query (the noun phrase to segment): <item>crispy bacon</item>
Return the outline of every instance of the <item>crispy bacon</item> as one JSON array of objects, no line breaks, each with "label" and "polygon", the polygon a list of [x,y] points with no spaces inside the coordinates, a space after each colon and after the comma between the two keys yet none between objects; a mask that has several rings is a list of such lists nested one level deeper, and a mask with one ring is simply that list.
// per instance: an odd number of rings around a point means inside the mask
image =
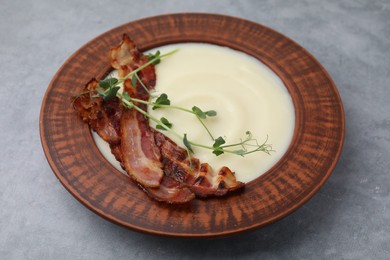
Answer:
[{"label": "crispy bacon", "polygon": [[[123,114],[121,122],[122,134],[121,138],[122,140],[121,148],[124,167],[131,177],[139,183],[141,188],[151,197],[156,200],[174,204],[179,204],[186,203],[192,200],[196,196],[190,190],[172,178],[163,173],[163,166],[160,157],[160,149],[155,145],[154,133],[151,129],[146,118],[141,114],[133,110],[126,110]],[[119,46],[112,48],[110,54],[112,67],[118,70],[118,76],[123,77],[132,71],[145,64],[148,60],[137,48],[127,35],[124,35],[122,41]],[[150,65],[143,69],[137,74],[146,87],[150,90],[155,86],[156,80],[154,65]],[[136,86],[132,86],[130,80],[126,80],[124,84],[124,90],[133,97],[140,99],[146,100],[150,97],[148,93],[139,82]],[[146,105],[140,104],[136,104],[146,112],[147,108]]]},{"label": "crispy bacon", "polygon": [[201,164],[197,158],[192,157],[190,162],[188,158],[187,151],[179,146],[166,136],[159,132],[155,132],[156,140],[156,145],[160,148],[164,169],[164,173],[179,182],[183,183],[199,197],[222,196],[229,192],[243,187],[244,183],[237,181],[233,172],[227,167],[222,167],[217,173],[206,163]]},{"label": "crispy bacon", "polygon": [[[164,175],[162,168],[162,164],[160,161],[160,150],[155,146],[154,136],[151,130],[147,119],[141,114],[134,109],[126,109],[123,113],[120,123],[121,133],[121,147],[123,166],[130,176],[138,183],[147,188],[154,188],[159,187]],[[124,35],[122,41],[119,46],[112,48],[110,53],[111,61],[111,65],[118,70],[119,77],[123,77],[137,68],[143,65],[148,61],[146,56],[141,53],[127,35]],[[149,95],[139,82],[135,87],[131,84],[130,80],[126,80],[124,84],[124,90],[133,97],[140,99],[147,100]],[[139,74],[139,77],[148,89],[152,89],[156,81],[155,79],[154,66],[150,65],[151,69]],[[141,108],[146,110],[146,106]]]},{"label": "crispy bacon", "polygon": [[168,176],[164,176],[161,183],[159,188],[156,189],[152,188],[144,189],[147,194],[154,199],[161,202],[165,202],[173,204],[182,204],[187,203],[195,198],[195,194],[187,187],[183,183],[179,182]]},{"label": "crispy bacon", "polygon": [[[143,65],[148,62],[148,58],[141,52],[138,49],[132,40],[124,33],[122,41],[118,46],[111,48],[110,55],[111,61],[111,65],[113,68],[118,70],[118,76],[121,78],[125,77],[127,74]],[[152,64],[140,70],[137,74],[147,88],[150,90],[154,87],[156,83],[156,79],[155,68],[153,64]],[[136,95],[140,99],[146,100],[150,97],[148,94],[139,83],[137,86],[132,86],[129,80],[125,86],[131,86],[125,90],[132,96]]]},{"label": "crispy bacon", "polygon": [[105,102],[99,97],[91,97],[97,93],[89,92],[94,90],[98,87],[98,83],[96,79],[93,79],[88,82],[84,88],[83,92],[86,92],[86,94],[79,97],[74,100],[73,104],[74,108],[78,113],[84,122],[88,123],[93,130],[98,133],[98,135],[112,146],[118,145],[120,142],[120,120],[123,112],[123,108],[120,104],[120,100],[117,98],[115,98]]},{"label": "crispy bacon", "polygon": [[[176,204],[187,203],[196,197],[223,196],[228,192],[244,187],[243,183],[236,181],[234,174],[229,168],[223,167],[217,172],[213,171],[207,163],[200,163],[198,159],[193,157],[189,161],[186,150],[180,147],[166,136],[150,128],[148,119],[134,109],[123,108],[120,100],[116,97],[108,101],[104,101],[99,97],[94,96],[94,92],[90,92],[77,99],[74,103],[74,107],[84,121],[105,140],[109,143],[112,153],[133,180],[152,198],[158,201]],[[122,42],[118,46],[111,49],[110,55],[112,67],[118,70],[118,74],[121,78],[148,62],[148,58],[140,52],[128,36],[124,34]],[[149,91],[155,86],[156,80],[154,65],[150,65],[136,73]],[[134,87],[129,79],[124,82],[124,89],[132,97],[144,100],[149,100],[149,92],[139,83]],[[98,87],[98,83],[94,78],[85,86],[84,91],[92,91]],[[143,104],[135,104],[146,112],[147,106]]]},{"label": "crispy bacon", "polygon": [[146,119],[141,120],[137,115],[137,111],[133,109],[127,109],[123,114],[121,120],[121,148],[124,168],[135,181],[146,187],[159,187],[164,174],[162,170],[162,165],[160,161],[160,152],[154,143],[154,137],[147,123]]}]

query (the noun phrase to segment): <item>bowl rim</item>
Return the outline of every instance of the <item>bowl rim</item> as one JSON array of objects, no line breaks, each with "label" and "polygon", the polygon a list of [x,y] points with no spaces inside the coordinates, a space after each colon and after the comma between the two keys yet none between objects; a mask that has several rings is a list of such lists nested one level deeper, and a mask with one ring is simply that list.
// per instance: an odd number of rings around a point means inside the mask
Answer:
[{"label": "bowl rim", "polygon": [[[175,13],[171,14],[160,15],[139,19],[116,27],[94,38],[82,46],[67,59],[54,76],[47,89],[41,107],[39,124],[41,140],[44,152],[49,164],[56,176],[67,190],[78,200],[89,209],[108,220],[125,227],[135,230],[151,234],[179,237],[209,237],[226,236],[261,227],[274,222],[290,214],[308,201],[322,187],[329,177],[336,166],[342,150],[345,134],[345,115],[340,96],[334,83],[328,73],[318,61],[306,50],[294,41],[266,26],[262,25],[240,18],[218,14],[200,13]],[[334,93],[334,97],[339,106],[340,132],[338,138],[338,145],[336,150],[332,153],[333,159],[326,172],[312,189],[302,197],[294,204],[264,221],[247,226],[226,231],[211,232],[205,233],[184,233],[162,231],[151,228],[138,226],[114,217],[98,207],[92,204],[80,195],[69,183],[63,176],[59,167],[59,162],[55,160],[55,156],[59,156],[50,147],[52,143],[48,139],[48,135],[47,128],[51,126],[47,122],[48,107],[47,103],[54,98],[50,96],[64,70],[73,60],[81,55],[84,50],[97,41],[101,40],[105,35],[118,34],[118,31],[123,31],[132,26],[146,23],[164,21],[171,23],[176,19],[213,19],[234,22],[252,26],[265,30],[269,33],[280,37],[291,45],[298,49],[300,53],[304,53],[308,59],[316,65],[318,69],[327,80]],[[175,42],[169,39],[161,42],[147,43],[143,43],[140,49],[144,50],[171,43],[185,42],[186,38],[193,36],[186,36]],[[286,153],[269,171],[259,178],[265,179],[280,166],[294,147],[292,142]],[[105,64],[98,76],[102,77],[108,71],[109,67]],[[284,81],[274,67],[270,67],[269,61],[260,60],[269,67]],[[293,140],[296,140],[300,134],[298,126],[295,128]],[[246,184],[249,186],[257,185],[259,179],[257,179]],[[117,177],[126,182],[124,174],[113,171],[116,175],[119,173],[122,177]],[[218,44],[217,40],[206,43]],[[226,46],[234,48],[238,46]],[[92,136],[90,136],[88,137],[92,140]],[[296,105],[293,98],[294,106]],[[295,122],[299,124],[302,122]]]}]

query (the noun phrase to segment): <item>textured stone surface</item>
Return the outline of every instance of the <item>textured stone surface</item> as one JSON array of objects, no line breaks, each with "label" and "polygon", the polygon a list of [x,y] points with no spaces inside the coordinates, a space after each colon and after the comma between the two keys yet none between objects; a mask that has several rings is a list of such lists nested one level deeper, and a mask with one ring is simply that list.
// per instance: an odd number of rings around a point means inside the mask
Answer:
[{"label": "textured stone surface", "polygon": [[[151,1],[88,1],[40,1],[3,0],[0,6],[0,67],[2,83],[0,99],[0,143],[0,254],[2,259],[127,259],[175,258],[180,259],[226,257],[230,258],[303,259],[388,259],[390,254],[390,115],[390,49],[390,1],[247,1]],[[185,240],[157,237],[133,232],[106,221],[82,206],[58,182],[47,163],[39,139],[39,112],[44,93],[52,77],[64,61],[83,44],[109,29],[132,20],[153,15],[175,12],[210,12],[238,16],[266,25],[290,37],[311,52],[326,68],[338,87],[343,101],[346,114],[346,136],[343,153],[331,178],[315,197],[293,214],[278,222],[265,228],[225,239],[211,240]]]}]

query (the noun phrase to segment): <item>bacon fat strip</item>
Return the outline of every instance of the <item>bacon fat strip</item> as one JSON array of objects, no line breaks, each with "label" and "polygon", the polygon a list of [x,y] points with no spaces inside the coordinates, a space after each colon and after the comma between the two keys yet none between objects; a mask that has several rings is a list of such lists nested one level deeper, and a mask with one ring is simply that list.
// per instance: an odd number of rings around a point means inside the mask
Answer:
[{"label": "bacon fat strip", "polygon": [[121,120],[121,147],[123,163],[124,168],[133,179],[145,187],[159,187],[159,186],[164,174],[162,170],[162,164],[160,161],[160,153],[154,142],[154,137],[150,130],[146,119],[140,121],[137,117],[137,111],[133,109],[126,109],[123,114]]}]

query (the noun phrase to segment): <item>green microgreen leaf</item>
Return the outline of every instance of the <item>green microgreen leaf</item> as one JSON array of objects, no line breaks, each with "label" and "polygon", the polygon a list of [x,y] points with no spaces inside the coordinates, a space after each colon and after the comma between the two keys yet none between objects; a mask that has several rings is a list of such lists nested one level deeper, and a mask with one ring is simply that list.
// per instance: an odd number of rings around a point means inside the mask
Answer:
[{"label": "green microgreen leaf", "polygon": [[99,86],[104,89],[105,89],[105,90],[110,88],[114,86],[118,83],[118,79],[116,78],[109,78],[99,81]]},{"label": "green microgreen leaf", "polygon": [[206,116],[211,117],[213,117],[217,115],[217,112],[214,110],[210,110],[205,112]]},{"label": "green microgreen leaf", "polygon": [[160,121],[165,125],[170,128],[172,127],[172,123],[170,122],[169,121],[169,120],[164,117],[161,117]]},{"label": "green microgreen leaf", "polygon": [[218,148],[214,149],[212,153],[213,153],[217,156],[222,155],[220,154],[224,154],[224,152],[222,148]]},{"label": "green microgreen leaf", "polygon": [[220,147],[222,145],[226,143],[226,142],[221,136],[217,138],[217,140],[216,138],[214,143],[213,146],[215,148]]},{"label": "green microgreen leaf", "polygon": [[208,117],[212,117],[217,115],[217,112],[214,110],[210,110],[205,112],[203,111],[198,107],[193,105],[192,110],[196,116],[197,116],[202,119],[206,119],[207,115]]},{"label": "green microgreen leaf", "polygon": [[159,50],[154,54],[148,54],[146,55],[148,59],[148,61],[152,61],[150,60],[156,59],[152,64],[156,65],[160,63],[161,61],[160,56],[160,52]]},{"label": "green microgreen leaf", "polygon": [[163,93],[156,99],[155,103],[154,101],[154,106],[151,108],[154,110],[159,108],[158,104],[159,105],[170,105],[170,100],[168,98],[167,94]]},{"label": "green microgreen leaf", "polygon": [[191,145],[190,144],[187,138],[187,134],[184,134],[183,141],[183,143],[189,152],[190,151],[191,153],[195,153],[194,152]]},{"label": "green microgreen leaf", "polygon": [[103,95],[103,100],[106,101],[108,101],[115,97],[116,97],[116,95],[118,91],[121,88],[117,86],[116,87],[112,87],[109,91],[110,92],[105,93],[104,97]]},{"label": "green microgreen leaf", "polygon": [[130,95],[125,91],[122,92],[124,93],[118,93],[117,91],[117,97],[119,97],[121,99],[122,103],[123,106],[130,109],[134,108],[134,104],[131,99]]},{"label": "green microgreen leaf", "polygon": [[136,73],[132,76],[131,81],[131,85],[135,87],[136,87],[138,80],[137,73]]},{"label": "green microgreen leaf", "polygon": [[198,107],[196,106],[194,106],[193,105],[192,110],[196,116],[197,115],[199,118],[205,119],[206,118],[206,114]]},{"label": "green microgreen leaf", "polygon": [[131,101],[129,100],[131,99],[129,94],[127,93],[129,92],[124,91],[122,95],[122,98],[127,101]]},{"label": "green microgreen leaf", "polygon": [[226,142],[221,136],[216,139],[215,140],[213,146],[213,153],[218,156],[224,153],[223,147],[221,147],[222,145],[226,143]]},{"label": "green microgreen leaf", "polygon": [[[162,124],[157,124],[156,127],[157,129],[162,130],[167,130],[166,127],[171,128],[172,128],[172,124],[173,125],[170,121],[169,123],[169,120],[164,117],[163,118],[162,116],[160,120]],[[162,126],[164,125],[167,127]]]}]

